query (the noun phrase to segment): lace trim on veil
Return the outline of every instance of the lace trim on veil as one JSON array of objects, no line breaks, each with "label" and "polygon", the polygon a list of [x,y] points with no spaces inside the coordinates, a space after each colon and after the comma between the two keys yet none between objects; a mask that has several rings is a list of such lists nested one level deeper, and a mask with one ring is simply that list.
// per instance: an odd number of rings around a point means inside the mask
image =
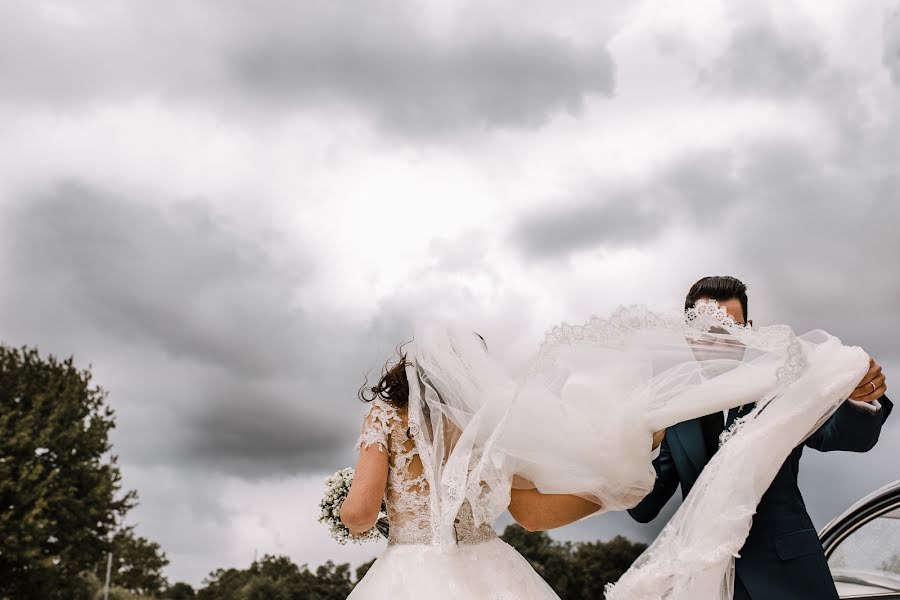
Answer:
[{"label": "lace trim on veil", "polygon": [[763,350],[773,351],[785,350],[785,362],[777,371],[778,385],[787,385],[797,380],[805,370],[807,363],[802,347],[792,329],[785,325],[776,325],[754,329],[737,323],[717,301],[700,300],[693,307],[683,312],[662,313],[652,311],[644,305],[619,306],[608,318],[593,316],[584,324],[575,325],[564,322],[547,331],[538,353],[529,370],[530,376],[552,368],[557,363],[553,352],[560,347],[582,343],[613,348],[621,347],[628,336],[642,330],[665,330],[691,336],[717,329],[742,343]]}]

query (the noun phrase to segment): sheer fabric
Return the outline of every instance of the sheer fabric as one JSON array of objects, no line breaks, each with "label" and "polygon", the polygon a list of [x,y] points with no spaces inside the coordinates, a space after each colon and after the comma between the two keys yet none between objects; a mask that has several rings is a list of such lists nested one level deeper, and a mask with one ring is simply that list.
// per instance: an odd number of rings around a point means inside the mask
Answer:
[{"label": "sheer fabric", "polygon": [[686,500],[650,547],[606,594],[607,600],[692,600],[699,598],[730,600],[733,596],[734,562],[749,532],[757,505],[790,452],[821,425],[851,392],[868,368],[868,357],[859,349],[842,346],[838,340],[822,332],[814,332],[800,338],[809,367],[778,395],[766,399],[724,434],[721,447],[704,469]]},{"label": "sheer fabric", "polygon": [[866,371],[868,356],[821,331],[798,337],[785,325],[751,330],[738,325],[715,303],[700,304],[690,312],[656,313],[642,307],[622,307],[606,319],[595,318],[580,326],[563,325],[550,331],[525,376],[514,380],[491,357],[481,339],[465,326],[431,324],[417,330],[407,375],[410,382],[409,418],[430,487],[430,516],[435,546],[454,552],[454,519],[465,502],[471,507],[475,525],[492,522],[508,505],[511,487],[521,481],[545,493],[577,494],[600,504],[604,511],[631,508],[652,489],[655,474],[650,459],[653,432],[682,421],[753,402],[758,407],[736,425],[673,522],[611,594],[610,598],[730,598],[734,554],[743,545],[756,505],[786,455],[832,413]]},{"label": "sheer fabric", "polygon": [[493,529],[486,523],[476,524],[469,503],[463,502],[452,520],[452,552],[438,544],[432,528],[431,495],[422,457],[430,457],[430,452],[420,454],[415,439],[421,439],[416,425],[410,421],[406,410],[399,410],[380,399],[371,403],[357,447],[376,447],[389,454],[389,473],[385,498],[390,526],[388,548],[376,561],[348,598],[354,600],[410,599],[455,600],[459,598],[509,600],[558,600],[558,596],[521,555],[497,537]]}]

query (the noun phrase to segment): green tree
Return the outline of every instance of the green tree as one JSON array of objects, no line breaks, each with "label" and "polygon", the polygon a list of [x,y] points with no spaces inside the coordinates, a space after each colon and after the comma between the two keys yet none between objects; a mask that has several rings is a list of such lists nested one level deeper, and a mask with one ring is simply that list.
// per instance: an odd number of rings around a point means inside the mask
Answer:
[{"label": "green tree", "polygon": [[554,590],[557,594],[563,597],[567,590],[574,585],[573,580],[577,574],[573,572],[571,543],[565,542],[555,542],[546,532],[530,532],[517,525],[508,525],[500,537],[520,553],[531,565],[535,570]]},{"label": "green tree", "polygon": [[253,577],[249,570],[240,570],[232,568],[230,569],[218,569],[210,574],[204,581],[204,587],[198,590],[196,596],[197,600],[239,600],[240,591],[248,584]]},{"label": "green tree", "polygon": [[617,580],[646,548],[646,544],[634,543],[619,535],[607,542],[585,542],[573,544],[569,542],[557,542],[544,532],[529,532],[517,525],[510,525],[504,531],[501,538],[522,554],[563,600],[593,600],[602,598],[606,584]]},{"label": "green tree", "polygon": [[291,594],[289,582],[283,580],[277,581],[264,576],[255,576],[244,588],[241,593],[242,600],[292,600],[296,597]]},{"label": "green tree", "polygon": [[80,574],[83,585],[77,587],[71,597],[72,600],[93,600],[102,588],[102,586],[96,574],[92,572],[85,571]]},{"label": "green tree", "polygon": [[304,564],[301,574],[309,586],[305,591],[307,595],[302,597],[311,600],[343,600],[351,593],[354,584],[351,578],[350,565],[345,563],[336,565],[331,561],[327,561],[324,565],[320,565],[313,575]]},{"label": "green tree", "polygon": [[183,582],[178,582],[171,586],[161,595],[164,600],[191,600],[195,598],[195,592],[192,586]]},{"label": "green tree", "polygon": [[288,557],[267,555],[255,562],[246,570],[230,569],[226,570],[220,569],[214,572],[204,581],[205,587],[199,590],[195,597],[199,600],[344,600],[352,590],[353,584],[351,577],[349,564],[336,565],[330,561],[312,571],[305,565],[298,567]]},{"label": "green tree", "polygon": [[882,562],[880,566],[880,570],[891,573],[894,573],[900,575],[900,553],[894,553],[890,558]]},{"label": "green tree", "polygon": [[117,586],[139,594],[156,596],[165,588],[167,582],[161,571],[169,562],[157,543],[151,542],[144,538],[135,535],[133,526],[120,528],[115,534],[112,541],[112,549],[113,561],[111,579]]},{"label": "green tree", "polygon": [[[147,600],[152,597],[136,594],[122,587],[115,586],[110,588],[108,596],[108,600]],[[104,600],[104,592],[102,589],[94,594],[93,600]]]},{"label": "green tree", "polygon": [[355,569],[356,583],[357,583],[363,579],[363,578],[375,563],[376,559],[371,560],[362,564]]},{"label": "green tree", "polygon": [[621,536],[617,536],[607,542],[595,542],[579,543],[574,546],[571,558],[572,572],[577,573],[577,578],[570,580],[565,596],[567,600],[602,598],[606,585],[618,580],[640,554],[646,549],[646,545],[632,542]]},{"label": "green tree", "polygon": [[15,349],[0,345],[0,519],[0,597],[53,599],[71,598],[85,590],[85,579],[78,574],[92,569],[108,548],[108,537],[134,502],[135,492],[121,493],[121,478],[115,455],[111,455],[108,434],[114,425],[114,412],[105,404],[106,392],[92,384],[90,371],[77,369],[71,358],[61,362],[51,356],[44,360],[35,349]]}]

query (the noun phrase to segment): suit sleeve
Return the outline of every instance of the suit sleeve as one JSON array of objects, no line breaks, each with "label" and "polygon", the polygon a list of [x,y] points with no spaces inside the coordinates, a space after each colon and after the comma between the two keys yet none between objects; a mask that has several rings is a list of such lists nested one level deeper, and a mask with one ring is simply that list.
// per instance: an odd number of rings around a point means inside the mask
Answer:
[{"label": "suit sleeve", "polygon": [[805,442],[806,446],[823,452],[836,451],[866,452],[873,448],[878,441],[882,426],[888,417],[892,409],[892,403],[885,395],[878,399],[882,406],[879,412],[872,414],[859,409],[846,402]]},{"label": "suit sleeve", "polygon": [[654,519],[676,491],[680,482],[667,440],[664,438],[660,446],[660,454],[652,463],[656,471],[657,477],[655,481],[653,490],[639,503],[633,508],[628,510],[629,515],[635,520],[642,523],[648,523]]}]

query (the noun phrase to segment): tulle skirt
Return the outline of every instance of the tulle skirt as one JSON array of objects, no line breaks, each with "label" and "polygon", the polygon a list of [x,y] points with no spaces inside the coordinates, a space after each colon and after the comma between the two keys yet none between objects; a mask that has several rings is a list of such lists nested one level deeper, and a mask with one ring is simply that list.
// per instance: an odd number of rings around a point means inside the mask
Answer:
[{"label": "tulle skirt", "polygon": [[438,546],[420,545],[391,545],[377,560],[349,596],[347,600],[444,600],[545,600],[558,600],[558,596],[522,556],[502,540],[496,538],[479,544],[460,545],[455,553],[445,553]]}]

